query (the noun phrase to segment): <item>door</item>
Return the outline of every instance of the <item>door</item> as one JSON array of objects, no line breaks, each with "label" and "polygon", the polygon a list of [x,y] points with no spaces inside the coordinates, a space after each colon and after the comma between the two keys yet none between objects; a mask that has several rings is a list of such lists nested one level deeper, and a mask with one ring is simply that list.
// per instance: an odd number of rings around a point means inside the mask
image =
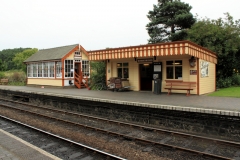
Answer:
[{"label": "door", "polygon": [[145,91],[152,91],[152,87],[153,73],[153,65],[151,64],[139,64],[140,81],[140,90]]}]

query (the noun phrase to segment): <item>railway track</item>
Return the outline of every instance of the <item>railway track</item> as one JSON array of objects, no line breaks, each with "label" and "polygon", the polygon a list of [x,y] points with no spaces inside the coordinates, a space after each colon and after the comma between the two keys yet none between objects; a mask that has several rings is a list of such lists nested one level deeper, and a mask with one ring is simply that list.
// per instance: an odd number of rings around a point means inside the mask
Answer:
[{"label": "railway track", "polygon": [[103,160],[107,159],[112,160],[124,160],[126,159],[107,153],[102,151],[73,141],[54,134],[45,131],[40,129],[23,123],[9,118],[4,116],[0,115],[0,128],[34,144],[35,145],[53,154],[62,159],[73,159],[71,160],[78,159],[76,160],[82,159],[86,159],[91,160],[98,159]]},{"label": "railway track", "polygon": [[[193,154],[200,155],[203,157],[209,157],[219,159],[240,159],[239,155],[240,147],[240,143],[210,138],[204,137],[183,133],[170,131],[157,128],[150,127],[134,124],[101,118],[77,113],[60,110],[52,108],[41,107],[33,105],[27,103],[12,101],[8,101],[1,100],[2,102],[1,106],[8,107],[6,108],[16,109],[22,112],[44,117],[53,120],[60,122],[69,124],[80,127],[86,128],[106,134],[126,139],[156,146],[160,146],[175,149]],[[12,105],[12,103],[18,103],[14,108]]]}]

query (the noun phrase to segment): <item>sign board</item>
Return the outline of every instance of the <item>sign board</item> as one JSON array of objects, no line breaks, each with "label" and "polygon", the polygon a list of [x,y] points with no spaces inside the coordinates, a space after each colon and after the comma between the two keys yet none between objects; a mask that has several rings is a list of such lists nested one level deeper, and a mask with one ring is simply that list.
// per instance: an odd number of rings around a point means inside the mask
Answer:
[{"label": "sign board", "polygon": [[197,75],[197,70],[190,70],[190,75]]},{"label": "sign board", "polygon": [[154,72],[161,72],[161,65],[154,65]]},{"label": "sign board", "polygon": [[153,62],[153,59],[151,58],[147,58],[149,59],[137,59],[137,62],[140,63],[149,62]]},{"label": "sign board", "polygon": [[153,72],[161,72],[162,66],[162,62],[154,62],[153,65]]}]

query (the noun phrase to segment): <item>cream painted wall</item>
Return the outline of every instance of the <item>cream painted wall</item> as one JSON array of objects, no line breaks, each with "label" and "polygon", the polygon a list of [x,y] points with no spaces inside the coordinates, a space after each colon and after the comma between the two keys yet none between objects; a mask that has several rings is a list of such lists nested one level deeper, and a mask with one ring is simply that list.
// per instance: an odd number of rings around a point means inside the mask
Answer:
[{"label": "cream painted wall", "polygon": [[[166,81],[165,83],[166,77],[166,61],[177,60],[182,60],[183,65],[182,66],[182,80],[187,82],[191,81],[192,82],[197,82],[197,75],[190,75],[190,70],[197,70],[197,66],[196,66],[193,68],[191,68],[189,64],[189,59],[192,57],[190,56],[185,55],[183,56],[167,56],[157,57],[156,62],[162,62],[162,74],[163,72],[162,79],[162,92],[168,92],[168,90],[163,88],[167,87],[166,86]],[[184,90],[173,90],[174,93],[185,93],[188,91]],[[191,94],[197,94],[197,85],[196,85],[191,92]]]},{"label": "cream painted wall", "polygon": [[[129,65],[129,79],[128,77],[129,82],[132,87],[132,90],[137,91],[139,91],[139,80],[138,63],[132,59],[123,59],[121,60],[109,60],[111,61],[107,63],[107,78],[108,80],[111,77],[117,77],[117,63],[128,63]],[[110,73],[108,73],[109,69],[110,71]]]},{"label": "cream painted wall", "polygon": [[201,62],[203,61],[205,61],[200,59],[199,62],[199,95],[208,93],[213,92],[215,91],[216,73],[216,65],[212,63],[209,62],[208,71],[208,76],[206,77],[201,77]]},{"label": "cream painted wall", "polygon": [[[74,51],[65,59],[74,59],[75,51]],[[86,56],[84,52],[82,52],[82,60],[88,60],[87,54]]]},{"label": "cream painted wall", "polygon": [[28,84],[41,85],[57,86],[62,86],[62,80],[60,79],[44,79],[40,78],[38,79],[34,79],[28,78]]},{"label": "cream painted wall", "polygon": [[111,68],[112,64],[113,63],[106,63],[106,68],[107,72],[106,77],[108,81],[110,78],[111,77],[113,77],[112,70],[112,66]]},{"label": "cream painted wall", "polygon": [[65,59],[72,59],[70,60],[74,59],[74,56],[75,52],[73,52]]},{"label": "cream painted wall", "polygon": [[131,86],[133,86],[132,90],[137,91],[139,91],[140,90],[139,85],[140,87],[139,80],[139,62],[138,64],[135,60],[131,60],[129,64],[129,82]]},{"label": "cream painted wall", "polygon": [[82,60],[88,60],[88,58],[84,53],[83,51],[82,53]]},{"label": "cream painted wall", "polygon": [[[109,79],[111,77],[117,77],[117,63],[121,63],[128,62],[129,64],[129,82],[132,87],[133,85],[133,88],[131,88],[135,91],[139,91],[140,90],[139,85],[140,87],[139,80],[139,63],[133,59],[131,57],[131,59],[111,60],[107,63],[107,79]],[[190,75],[190,70],[197,70],[197,66],[196,66],[193,68],[191,68],[189,64],[189,59],[192,57],[190,56],[185,55],[183,56],[165,56],[157,57],[157,59],[153,62],[162,62],[162,87],[162,92],[166,92],[168,91],[164,89],[166,85],[165,81],[166,79],[166,61],[173,60],[182,60],[183,62],[183,81],[186,81],[197,82],[197,75]],[[197,94],[197,84],[192,92],[191,90],[191,94]],[[184,89],[183,91],[179,90],[174,90],[175,93],[186,93],[186,91]],[[110,73],[108,73],[109,69],[110,71]]]}]

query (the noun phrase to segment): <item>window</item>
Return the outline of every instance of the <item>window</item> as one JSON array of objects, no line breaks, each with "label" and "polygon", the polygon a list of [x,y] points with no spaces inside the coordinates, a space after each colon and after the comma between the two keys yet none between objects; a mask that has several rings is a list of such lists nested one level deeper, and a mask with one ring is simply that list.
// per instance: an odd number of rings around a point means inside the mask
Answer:
[{"label": "window", "polygon": [[46,62],[47,63],[43,63],[43,77],[48,77],[48,71],[49,73],[48,68],[48,63]]},{"label": "window", "polygon": [[50,62],[49,65],[49,77],[54,77],[54,62]]},{"label": "window", "polygon": [[73,60],[65,60],[65,77],[73,77]]},{"label": "window", "polygon": [[62,69],[61,71],[62,67],[62,63],[60,62],[56,62],[56,77],[60,77],[61,79],[62,75]]},{"label": "window", "polygon": [[89,70],[90,70],[89,67],[89,61],[87,60],[82,60],[82,70],[83,76],[89,76],[90,75]]},{"label": "window", "polygon": [[39,64],[35,63],[31,65],[33,65],[33,77],[37,77],[38,70],[36,69],[38,69],[38,65]]},{"label": "window", "polygon": [[81,52],[79,51],[75,51],[75,57],[81,57]]},{"label": "window", "polygon": [[42,77],[42,73],[43,71],[42,72],[43,67],[42,69],[42,63],[38,63],[38,77]]},{"label": "window", "polygon": [[182,60],[177,60],[175,61],[167,61],[166,64],[166,74],[167,72],[166,78],[169,79],[182,79]]},{"label": "window", "polygon": [[117,73],[118,77],[125,78],[129,78],[129,74],[128,63],[117,63]]},{"label": "window", "polygon": [[33,74],[32,69],[33,65],[32,64],[28,64],[27,67],[27,73],[28,77],[33,77]]},{"label": "window", "polygon": [[40,63],[36,63],[28,64],[27,67],[27,76],[30,77],[36,77],[43,78],[41,77],[54,78],[55,76],[55,62],[38,62]]}]

